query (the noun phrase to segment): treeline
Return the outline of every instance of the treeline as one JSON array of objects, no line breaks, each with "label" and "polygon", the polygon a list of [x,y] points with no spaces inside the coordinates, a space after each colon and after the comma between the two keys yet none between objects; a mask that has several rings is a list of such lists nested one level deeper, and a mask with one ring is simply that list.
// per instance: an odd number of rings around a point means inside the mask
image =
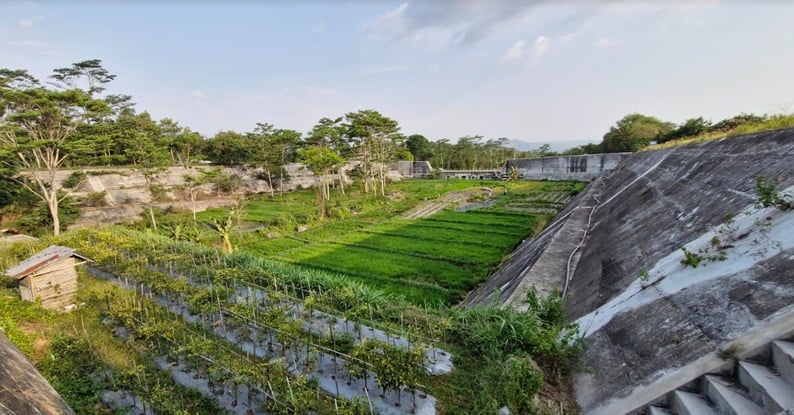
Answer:
[{"label": "treeline", "polygon": [[138,112],[130,95],[104,93],[107,87],[116,77],[103,67],[100,60],[89,60],[58,69],[43,83],[24,70],[0,69],[0,122],[5,135],[15,129],[19,138],[38,135],[33,131],[26,131],[34,112],[45,109],[44,101],[49,101],[48,108],[61,111],[51,121],[62,124],[64,134],[61,151],[68,154],[62,165],[69,168],[89,166],[138,166],[144,164],[165,164],[192,167],[199,159],[220,165],[273,165],[297,161],[297,154],[301,149],[318,146],[328,148],[344,158],[368,157],[370,153],[383,160],[427,159],[442,168],[485,169],[500,166],[507,157],[536,156],[539,151],[521,152],[507,146],[507,138],[485,140],[482,136],[460,137],[455,144],[446,139],[433,142],[420,135],[403,136],[398,122],[372,110],[353,112],[334,118],[323,118],[307,133],[280,128],[268,123],[257,123],[251,131],[222,131],[211,137],[205,137],[169,118],[154,120],[147,111]]},{"label": "treeline", "polygon": [[[76,62],[68,67],[56,68],[44,83],[24,70],[0,69],[0,209],[11,204],[32,206],[35,201],[46,207],[54,233],[59,234],[60,209],[69,192],[55,178],[58,170],[94,166],[125,166],[139,169],[147,179],[147,187],[153,194],[157,190],[156,175],[167,166],[193,167],[201,161],[227,166],[249,166],[259,169],[271,186],[287,179],[284,165],[299,160],[317,175],[318,199],[322,218],[324,201],[328,196],[327,174],[340,171],[348,161],[355,160],[356,168],[347,174],[362,184],[363,191],[385,194],[387,163],[397,160],[429,159],[435,167],[454,169],[496,169],[508,158],[545,155],[543,147],[536,152],[521,152],[506,146],[506,138],[484,140],[482,136],[465,136],[452,143],[447,139],[434,142],[421,135],[404,136],[397,121],[372,110],[351,112],[335,118],[323,118],[307,133],[277,127],[263,122],[246,132],[224,131],[207,138],[169,118],[154,120],[148,112],[138,112],[130,95],[106,93],[107,87],[117,76],[105,69],[99,59]],[[194,176],[190,182],[200,181],[202,176]]]},{"label": "treeline", "polygon": [[715,122],[700,117],[687,119],[680,124],[659,120],[658,118],[637,113],[633,113],[625,116],[620,120],[604,135],[601,143],[588,144],[565,151],[562,155],[592,154],[615,152],[634,152],[653,144],[662,144],[678,140],[702,137],[745,134],[754,132],[794,126],[794,115],[767,115],[741,114]]}]

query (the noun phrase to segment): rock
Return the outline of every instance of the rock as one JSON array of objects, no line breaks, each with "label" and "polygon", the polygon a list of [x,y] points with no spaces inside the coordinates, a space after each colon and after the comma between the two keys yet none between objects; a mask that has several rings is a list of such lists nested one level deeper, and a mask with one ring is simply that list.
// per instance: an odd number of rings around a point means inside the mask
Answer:
[{"label": "rock", "polygon": [[505,407],[500,408],[497,412],[498,415],[512,415],[511,411],[505,406]]},{"label": "rock", "polygon": [[273,239],[280,238],[281,236],[281,234],[277,232],[268,232],[266,235],[267,239]]},{"label": "rock", "polygon": [[299,225],[296,229],[297,232],[300,233],[307,231],[310,228],[306,225]]}]

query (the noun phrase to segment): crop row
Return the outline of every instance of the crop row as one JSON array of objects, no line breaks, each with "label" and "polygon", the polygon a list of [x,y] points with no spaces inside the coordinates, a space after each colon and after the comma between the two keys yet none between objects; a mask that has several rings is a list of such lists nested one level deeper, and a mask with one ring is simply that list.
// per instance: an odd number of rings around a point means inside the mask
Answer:
[{"label": "crop row", "polygon": [[[242,389],[250,411],[257,404],[261,404],[267,413],[282,414],[305,413],[309,412],[357,414],[370,412],[362,400],[348,402],[319,391],[319,384],[311,381],[308,377],[291,372],[286,358],[272,358],[262,353],[246,353],[240,350],[239,346],[220,336],[205,323],[206,314],[193,323],[184,320],[175,312],[139,295],[108,298],[107,314],[111,321],[128,332],[129,340],[138,344],[142,348],[148,348],[157,355],[165,356],[172,369],[183,368],[197,376],[207,378],[211,388],[229,388],[234,400],[233,406],[237,406],[237,398]],[[273,345],[261,347],[262,352]]]},{"label": "crop row", "polygon": [[[113,264],[124,259],[121,252],[135,253],[137,260],[148,266],[156,266],[173,274],[177,272],[204,280],[228,279],[236,285],[251,284],[269,292],[284,293],[288,287],[295,301],[302,301],[310,294],[319,300],[317,307],[329,313],[354,317],[359,320],[368,319],[368,324],[387,331],[391,327],[399,328],[399,333],[434,333],[436,327],[445,325],[445,319],[432,310],[418,308],[386,296],[382,292],[328,273],[263,259],[245,252],[227,255],[203,246],[121,228],[113,228],[106,230],[84,230],[72,234],[71,245],[79,248],[85,253],[91,252],[97,262]],[[172,278],[164,284],[180,284],[181,278]],[[103,244],[113,248],[100,250],[94,249]]]},{"label": "crop row", "polygon": [[[406,353],[415,356],[414,352],[403,352],[401,348],[380,341],[371,336],[362,338],[361,329],[353,350],[359,350],[359,357],[365,356],[367,361],[337,351],[337,347],[347,344],[341,340],[343,332],[334,333],[335,324],[328,322],[330,336],[308,330],[306,325],[324,325],[317,322],[313,310],[315,298],[308,297],[303,308],[290,301],[284,301],[285,296],[271,291],[264,297],[262,291],[252,292],[251,287],[237,287],[234,280],[227,279],[224,275],[216,276],[215,283],[201,288],[188,283],[182,278],[174,279],[161,272],[153,271],[137,262],[116,258],[112,266],[126,276],[131,276],[136,281],[143,282],[140,292],[153,294],[171,310],[205,329],[215,327],[214,333],[235,341],[237,348],[246,350],[248,359],[251,355],[269,360],[280,359],[285,360],[287,371],[293,374],[313,371],[316,364],[322,365],[325,359],[334,372],[333,381],[336,390],[335,397],[340,397],[337,375],[339,361],[349,363],[358,374],[363,373],[365,385],[367,374],[361,370],[376,369],[378,374],[375,379],[384,390],[399,388],[406,380],[405,376],[383,373],[377,362],[386,358],[374,351],[386,351],[398,357]],[[274,343],[281,345],[280,354],[272,355]],[[137,322],[135,331],[153,329]],[[257,342],[262,342],[269,336],[267,349],[261,345],[257,349]],[[406,366],[400,368],[399,373],[412,373],[412,369]],[[329,392],[330,386],[326,383],[323,387]],[[353,397],[351,392],[342,396]],[[125,276],[124,286],[129,286]],[[299,317],[308,318],[303,323]],[[324,377],[320,369],[318,377]],[[308,307],[309,312],[300,312]],[[293,347],[288,352],[287,345]],[[287,375],[283,373],[275,377]],[[288,287],[284,286],[286,294]]]},{"label": "crop row", "polygon": [[445,261],[457,264],[467,265],[488,264],[498,261],[504,250],[462,242],[441,243],[402,236],[379,234],[355,234],[350,236],[341,238],[333,243],[349,245],[385,252],[389,252],[418,257],[427,259]]}]

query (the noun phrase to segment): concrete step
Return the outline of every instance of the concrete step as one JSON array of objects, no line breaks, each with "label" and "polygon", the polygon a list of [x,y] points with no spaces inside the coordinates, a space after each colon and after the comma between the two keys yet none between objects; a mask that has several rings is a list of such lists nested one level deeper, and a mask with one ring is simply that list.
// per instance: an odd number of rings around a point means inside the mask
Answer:
[{"label": "concrete step", "polygon": [[671,406],[677,415],[717,415],[717,412],[710,406],[708,401],[705,396],[689,392],[679,390],[673,391],[673,401]]},{"label": "concrete step", "polygon": [[714,404],[717,409],[718,413],[728,415],[764,415],[762,408],[753,402],[744,392],[727,380],[721,377],[713,375],[706,375],[703,386],[704,392]]},{"label": "concrete step", "polygon": [[775,367],[779,373],[789,384],[794,385],[794,343],[786,341],[779,340],[772,343],[772,359]]},{"label": "concrete step", "polygon": [[669,409],[653,406],[649,406],[651,407],[648,407],[647,415],[675,415],[673,411],[672,413]]},{"label": "concrete step", "polygon": [[761,403],[767,414],[775,414],[783,410],[794,408],[794,388],[781,377],[766,367],[761,365],[745,361],[740,361],[738,365],[738,379],[740,384],[747,388],[752,399],[757,403]]}]

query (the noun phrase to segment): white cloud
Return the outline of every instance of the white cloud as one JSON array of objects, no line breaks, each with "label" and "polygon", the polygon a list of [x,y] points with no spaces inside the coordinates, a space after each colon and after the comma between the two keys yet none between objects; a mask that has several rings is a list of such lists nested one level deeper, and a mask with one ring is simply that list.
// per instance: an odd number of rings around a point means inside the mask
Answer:
[{"label": "white cloud", "polygon": [[577,32],[572,32],[561,36],[559,39],[561,43],[566,44],[572,41],[578,34]]},{"label": "white cloud", "polygon": [[432,47],[448,47],[473,44],[500,32],[514,29],[521,24],[536,5],[546,2],[546,0],[517,1],[513,0],[493,0],[486,2],[474,0],[436,0],[411,4],[405,3],[374,18],[360,27],[362,32],[377,40],[385,41],[406,40]]},{"label": "white cloud", "polygon": [[316,34],[320,34],[325,32],[326,30],[325,23],[323,22],[319,22],[312,27],[312,33]]},{"label": "white cloud", "polygon": [[31,29],[35,26],[37,22],[43,21],[44,19],[42,15],[35,15],[28,17],[20,18],[17,22],[18,27],[24,29]]},{"label": "white cloud", "polygon": [[720,0],[673,0],[671,4],[666,7],[665,6],[665,10],[675,13],[689,14],[699,9],[716,7],[720,2]]},{"label": "white cloud", "polygon": [[605,37],[601,37],[596,40],[595,45],[598,48],[609,48],[617,45],[621,42],[617,39]]},{"label": "white cloud", "polygon": [[524,51],[525,41],[521,40],[515,42],[511,48],[505,54],[502,59],[503,62],[510,62],[519,59],[524,56]]},{"label": "white cloud", "polygon": [[362,76],[373,75],[379,75],[383,74],[401,72],[406,70],[406,68],[401,66],[393,65],[375,65],[368,64],[364,65],[355,65],[352,67],[352,71]]},{"label": "white cloud", "polygon": [[193,98],[198,99],[200,100],[204,98],[204,95],[202,91],[198,90],[194,90],[190,92],[190,96]]},{"label": "white cloud", "polygon": [[33,19],[29,18],[23,18],[18,21],[18,26],[21,28],[26,29],[31,28],[35,25]]},{"label": "white cloud", "polygon": [[395,9],[382,14],[378,16],[373,20],[362,25],[361,30],[372,35],[390,40],[396,37],[400,36],[401,32],[405,30],[405,23],[404,19],[405,13],[408,8],[408,3],[402,3]]},{"label": "white cloud", "polygon": [[551,38],[543,35],[538,37],[535,41],[533,45],[533,49],[534,57],[537,59],[546,53],[550,47],[551,43]]}]

